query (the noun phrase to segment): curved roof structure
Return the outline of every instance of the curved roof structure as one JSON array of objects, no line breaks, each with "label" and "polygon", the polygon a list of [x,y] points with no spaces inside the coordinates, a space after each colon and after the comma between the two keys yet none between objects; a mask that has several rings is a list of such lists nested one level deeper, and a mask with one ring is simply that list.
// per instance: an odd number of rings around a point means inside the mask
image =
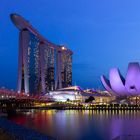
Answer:
[{"label": "curved roof structure", "polygon": [[68,90],[73,91],[82,91],[82,88],[79,86],[71,86],[69,87],[58,89],[60,91],[70,91]]},{"label": "curved roof structure", "polygon": [[10,15],[10,17],[15,26],[20,30],[28,30],[32,33],[39,38],[40,42],[46,44],[50,47],[55,49],[61,51],[66,51],[72,54],[74,53],[69,49],[67,48],[64,50],[63,47],[64,46],[57,45],[53,43],[52,43],[46,39],[41,35],[40,35],[38,31],[33,27],[32,26],[30,23],[21,16],[15,13],[14,13]]},{"label": "curved roof structure", "polygon": [[110,92],[114,93],[119,96],[123,96],[128,95],[126,96],[133,95],[140,95],[140,67],[139,63],[135,62],[131,63],[129,63],[129,64],[126,77],[124,80],[123,76],[120,73],[118,69],[116,68],[112,68],[109,73],[109,81],[103,74],[101,77],[101,81],[106,90]]}]

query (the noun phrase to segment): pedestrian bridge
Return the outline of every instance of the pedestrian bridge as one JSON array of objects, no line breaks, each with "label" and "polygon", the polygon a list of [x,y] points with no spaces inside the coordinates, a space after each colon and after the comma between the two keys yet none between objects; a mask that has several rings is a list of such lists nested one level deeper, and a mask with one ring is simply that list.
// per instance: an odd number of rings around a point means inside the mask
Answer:
[{"label": "pedestrian bridge", "polygon": [[53,100],[47,96],[42,95],[30,96],[26,94],[22,93],[20,93],[20,94],[12,90],[4,89],[0,89],[0,109],[4,112],[15,111],[17,109],[27,109],[38,107],[45,106],[51,102]]}]

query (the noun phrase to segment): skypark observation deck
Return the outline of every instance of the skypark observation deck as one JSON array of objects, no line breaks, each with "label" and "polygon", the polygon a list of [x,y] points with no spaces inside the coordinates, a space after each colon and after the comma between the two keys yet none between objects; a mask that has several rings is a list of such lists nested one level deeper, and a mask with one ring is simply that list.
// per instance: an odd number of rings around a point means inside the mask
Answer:
[{"label": "skypark observation deck", "polygon": [[19,30],[20,31],[19,36],[19,55],[18,74],[18,78],[17,89],[18,93],[24,92],[27,94],[31,93],[32,94],[43,93],[47,93],[47,91],[53,90],[69,86],[73,85],[72,84],[72,56],[73,52],[69,49],[64,46],[58,45],[55,44],[50,42],[41,35],[39,33],[35,28],[33,28],[31,24],[18,14],[11,14],[11,17],[10,15],[12,21]]}]

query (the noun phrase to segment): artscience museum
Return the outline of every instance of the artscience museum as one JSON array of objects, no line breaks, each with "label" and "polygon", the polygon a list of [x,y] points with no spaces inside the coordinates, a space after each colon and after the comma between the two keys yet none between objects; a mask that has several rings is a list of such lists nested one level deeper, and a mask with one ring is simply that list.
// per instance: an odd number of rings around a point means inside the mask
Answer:
[{"label": "artscience museum", "polygon": [[109,73],[109,81],[103,74],[101,77],[101,81],[103,85],[107,91],[116,95],[117,96],[135,96],[140,95],[140,66],[138,62],[131,62],[130,64],[129,62],[128,68],[125,79],[121,74],[118,68],[112,68]]}]

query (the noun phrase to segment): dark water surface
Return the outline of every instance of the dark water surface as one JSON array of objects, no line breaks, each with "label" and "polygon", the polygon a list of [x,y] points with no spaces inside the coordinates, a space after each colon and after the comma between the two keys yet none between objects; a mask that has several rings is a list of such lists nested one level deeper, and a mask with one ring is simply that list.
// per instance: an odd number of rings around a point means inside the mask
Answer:
[{"label": "dark water surface", "polygon": [[26,126],[30,128],[33,128],[48,135],[54,137],[59,139],[57,140],[110,140],[115,137],[121,135],[140,135],[140,111],[90,111],[64,110],[30,110],[32,111],[17,116],[9,119],[19,124]]}]

